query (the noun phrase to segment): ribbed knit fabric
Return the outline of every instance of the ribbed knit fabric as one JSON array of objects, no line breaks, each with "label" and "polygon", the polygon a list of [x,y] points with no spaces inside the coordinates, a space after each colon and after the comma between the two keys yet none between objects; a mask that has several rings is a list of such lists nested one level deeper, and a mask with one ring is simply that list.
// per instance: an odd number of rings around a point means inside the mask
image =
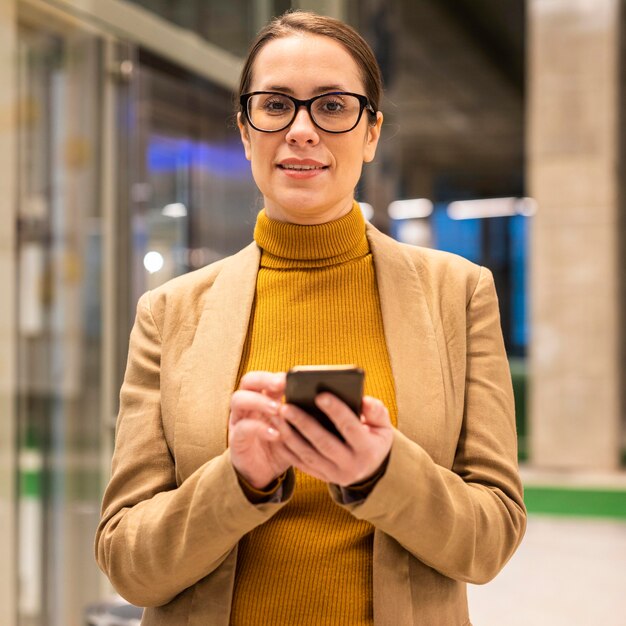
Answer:
[{"label": "ribbed knit fabric", "polygon": [[[263,251],[257,281],[255,302],[238,376],[250,370],[285,371],[294,365],[313,364],[357,364],[366,371],[365,393],[380,398],[389,409],[394,426],[397,414],[394,387],[384,334],[372,257],[365,233],[365,223],[356,202],[349,214],[335,221],[320,225],[304,226],[270,220],[263,211],[258,215],[254,238]],[[368,523],[356,519],[332,501],[326,483],[296,471],[296,488],[292,500],[274,517],[245,536],[240,540],[231,619],[231,626],[372,626],[372,559],[373,527]]]}]

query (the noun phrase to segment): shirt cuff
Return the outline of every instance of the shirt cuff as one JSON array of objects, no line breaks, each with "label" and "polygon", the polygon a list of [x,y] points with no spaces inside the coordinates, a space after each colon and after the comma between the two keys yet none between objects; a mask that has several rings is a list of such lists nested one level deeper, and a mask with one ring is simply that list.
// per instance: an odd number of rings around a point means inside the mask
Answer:
[{"label": "shirt cuff", "polygon": [[375,473],[363,480],[344,487],[340,485],[340,490],[344,504],[349,504],[361,501],[365,499],[385,473],[387,467],[389,456],[389,454]]},{"label": "shirt cuff", "polygon": [[287,475],[286,471],[263,489],[258,489],[254,487],[249,483],[237,472],[238,481],[241,487],[248,500],[253,504],[270,503],[276,503],[281,502],[283,494],[283,483]]}]

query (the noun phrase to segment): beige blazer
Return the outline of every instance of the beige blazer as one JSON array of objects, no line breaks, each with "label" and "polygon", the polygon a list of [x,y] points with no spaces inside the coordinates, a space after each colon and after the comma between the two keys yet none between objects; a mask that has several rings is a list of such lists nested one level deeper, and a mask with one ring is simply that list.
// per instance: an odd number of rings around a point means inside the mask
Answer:
[{"label": "beige blazer", "polygon": [[[384,327],[397,394],[398,424],[386,472],[365,501],[344,505],[336,487],[329,487],[332,497],[357,517],[375,525],[373,568],[375,625],[386,626],[469,624],[465,582],[486,583],[500,571],[521,541],[527,520],[517,468],[514,410],[509,370],[502,339],[496,295],[490,272],[454,255],[399,244],[368,225],[367,233],[373,254]],[[106,490],[96,541],[97,562],[123,597],[145,609],[143,623],[147,626],[217,626],[228,625],[239,538],[274,515],[293,494],[293,475],[286,480],[285,502],[252,505],[241,491],[226,448],[230,396],[234,388],[254,295],[260,252],[254,243],[233,256],[173,280],[140,298],[131,338],[128,365],[122,391],[111,480]]]}]

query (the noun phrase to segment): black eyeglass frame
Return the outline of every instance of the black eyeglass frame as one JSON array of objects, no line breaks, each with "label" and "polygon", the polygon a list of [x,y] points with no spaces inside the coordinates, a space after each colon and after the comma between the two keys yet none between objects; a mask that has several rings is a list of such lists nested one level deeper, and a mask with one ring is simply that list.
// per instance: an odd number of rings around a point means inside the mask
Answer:
[{"label": "black eyeglass frame", "polygon": [[[248,123],[257,131],[268,133],[281,132],[290,126],[294,121],[300,108],[305,107],[313,124],[322,131],[334,134],[341,134],[352,131],[359,123],[365,109],[375,118],[376,112],[370,103],[367,97],[361,94],[340,91],[324,93],[306,100],[298,99],[294,97],[280,92],[268,91],[256,91],[240,95],[240,105]],[[312,105],[316,100],[333,95],[336,96],[351,96],[355,97],[359,100],[360,106],[359,114],[353,126],[348,129],[339,131],[328,130],[319,125],[311,112]],[[254,125],[250,117],[248,109],[248,103],[251,97],[257,95],[276,95],[287,98],[293,102],[295,106],[292,119],[284,126],[278,129],[272,130],[261,129]]]}]

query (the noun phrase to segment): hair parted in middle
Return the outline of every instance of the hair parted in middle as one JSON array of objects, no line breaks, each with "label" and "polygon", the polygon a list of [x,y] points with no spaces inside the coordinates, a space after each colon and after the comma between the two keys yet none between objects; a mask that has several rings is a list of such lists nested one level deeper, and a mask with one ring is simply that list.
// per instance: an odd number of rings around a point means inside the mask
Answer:
[{"label": "hair parted in middle", "polygon": [[261,49],[272,40],[300,34],[326,36],[342,44],[355,61],[360,70],[365,90],[365,94],[374,110],[378,112],[382,91],[382,80],[381,71],[371,48],[361,35],[352,27],[337,19],[307,11],[296,10],[287,12],[271,21],[260,31],[250,47],[242,71],[237,101],[241,95],[249,91],[254,69],[254,63]]}]

